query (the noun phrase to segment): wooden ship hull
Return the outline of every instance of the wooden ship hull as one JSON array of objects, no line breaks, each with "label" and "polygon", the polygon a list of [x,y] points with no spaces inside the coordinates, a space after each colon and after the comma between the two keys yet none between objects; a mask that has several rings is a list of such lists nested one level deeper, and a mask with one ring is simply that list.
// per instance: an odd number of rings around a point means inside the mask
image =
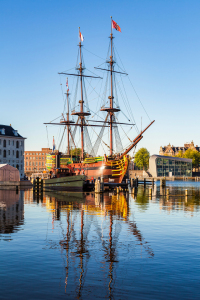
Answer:
[{"label": "wooden ship hull", "polygon": [[62,155],[49,154],[47,157],[47,161],[46,165],[49,170],[50,171],[55,169],[60,170],[68,168],[71,173],[75,173],[76,177],[81,175],[85,175],[86,179],[91,181],[98,178],[102,177],[104,178],[104,182],[108,182],[121,183],[128,169],[129,162],[129,158],[126,154],[122,159],[116,159],[108,160],[107,157],[93,157],[87,158],[82,162],[73,162],[73,158],[66,157]]},{"label": "wooden ship hull", "polygon": [[79,175],[75,176],[68,176],[64,177],[47,179],[43,180],[43,186],[45,190],[54,190],[73,191],[83,191],[83,187],[86,179],[86,176],[84,175]]}]

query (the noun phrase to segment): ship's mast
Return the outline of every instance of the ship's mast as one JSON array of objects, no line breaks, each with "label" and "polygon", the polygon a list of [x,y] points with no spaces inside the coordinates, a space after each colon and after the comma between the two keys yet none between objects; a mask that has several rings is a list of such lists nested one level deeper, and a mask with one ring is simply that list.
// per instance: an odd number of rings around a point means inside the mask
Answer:
[{"label": "ship's mast", "polygon": [[82,64],[82,60],[81,49],[82,45],[81,43],[80,26],[79,28],[79,34],[80,42],[79,40],[80,57],[79,69],[80,77],[81,93],[81,100],[79,101],[80,105],[80,109],[81,115],[80,114],[81,122],[81,148],[82,152],[81,154],[81,158],[84,159],[84,137],[83,126],[84,122],[83,109],[83,102],[84,104],[83,97],[83,93],[82,76],[83,69]]},{"label": "ship's mast", "polygon": [[[67,124],[68,122],[67,129],[67,138],[68,142],[67,155],[70,155],[70,150],[69,135],[69,90],[67,86],[67,94],[66,92],[67,98]],[[68,82],[68,79],[67,80]]]},{"label": "ship's mast", "polygon": [[113,105],[113,80],[112,76],[113,66],[113,42],[112,25],[112,16],[111,18],[111,32],[110,36],[111,42],[111,54],[109,63],[110,65],[110,69],[111,85],[111,95],[109,96],[110,102],[110,110],[111,108],[110,113],[110,156],[112,156],[113,152],[113,144],[112,127],[112,123],[113,119],[112,121],[113,111],[112,113]]}]

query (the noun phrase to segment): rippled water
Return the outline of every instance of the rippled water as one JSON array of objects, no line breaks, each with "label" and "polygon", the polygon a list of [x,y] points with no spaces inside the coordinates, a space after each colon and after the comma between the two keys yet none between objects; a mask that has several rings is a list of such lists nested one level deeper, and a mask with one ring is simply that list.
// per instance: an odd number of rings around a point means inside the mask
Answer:
[{"label": "rippled water", "polygon": [[[200,205],[200,182],[179,182],[175,181],[166,183],[170,193],[166,196],[166,191],[155,184],[151,198],[148,188],[140,187],[134,196],[128,193],[119,195],[109,194],[100,195],[62,192],[45,192],[42,198],[34,196],[32,190],[16,192],[8,190],[0,190],[0,299],[126,299],[199,299],[200,263]],[[185,196],[185,189],[188,189],[188,197]]]}]

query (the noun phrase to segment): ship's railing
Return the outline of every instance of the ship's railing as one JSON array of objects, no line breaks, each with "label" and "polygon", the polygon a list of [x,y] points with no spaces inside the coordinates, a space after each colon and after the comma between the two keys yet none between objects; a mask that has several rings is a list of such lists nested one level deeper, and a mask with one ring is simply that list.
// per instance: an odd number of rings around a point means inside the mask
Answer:
[{"label": "ship's railing", "polygon": [[95,163],[100,161],[104,161],[104,157],[103,156],[101,157],[93,157],[85,158],[84,163],[91,164],[91,163]]}]

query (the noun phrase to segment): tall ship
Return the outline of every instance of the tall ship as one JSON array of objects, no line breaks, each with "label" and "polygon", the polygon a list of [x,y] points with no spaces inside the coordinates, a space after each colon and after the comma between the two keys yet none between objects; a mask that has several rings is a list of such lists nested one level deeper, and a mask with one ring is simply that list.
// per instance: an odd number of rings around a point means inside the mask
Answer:
[{"label": "tall ship", "polygon": [[[73,74],[68,72],[62,72],[57,74],[68,76],[77,76],[77,87],[79,84],[80,98],[77,105],[70,113],[69,105],[69,98],[68,77],[67,80],[67,88],[66,95],[67,113],[62,115],[62,119],[57,123],[52,122],[43,124],[57,125],[64,126],[64,130],[67,134],[67,145],[66,154],[57,150],[47,156],[46,166],[54,177],[64,175],[65,172],[77,175],[83,174],[90,181],[103,176],[104,182],[108,182],[121,183],[128,170],[130,160],[129,153],[139,142],[143,137],[143,133],[152,125],[153,121],[132,140],[129,139],[130,143],[124,150],[123,148],[118,128],[118,125],[134,126],[135,124],[129,122],[123,123],[118,121],[118,116],[120,109],[118,102],[114,100],[115,96],[116,86],[115,74],[128,75],[115,69],[115,65],[113,41],[113,29],[121,32],[121,27],[111,18],[111,27],[109,51],[109,57],[107,61],[107,68],[94,68],[106,73],[108,78],[107,89],[109,92],[108,101],[101,107],[100,112],[104,115],[104,120],[90,120],[90,111],[85,90],[84,78],[95,79],[102,79],[98,76],[91,76],[84,73],[85,68],[83,62],[82,48],[83,44],[83,37],[79,29],[79,37],[78,52],[79,62],[76,68],[77,73]],[[89,133],[88,128],[96,129],[100,126],[100,131],[97,135],[97,140],[92,144]],[[109,149],[109,153],[96,156],[102,142]],[[103,140],[105,129],[108,129],[109,135],[109,142],[104,142]],[[80,146],[75,141],[75,137],[77,133],[77,128],[80,129]],[[70,120],[70,115],[77,119],[75,120]],[[116,147],[114,152],[114,138]]]}]

